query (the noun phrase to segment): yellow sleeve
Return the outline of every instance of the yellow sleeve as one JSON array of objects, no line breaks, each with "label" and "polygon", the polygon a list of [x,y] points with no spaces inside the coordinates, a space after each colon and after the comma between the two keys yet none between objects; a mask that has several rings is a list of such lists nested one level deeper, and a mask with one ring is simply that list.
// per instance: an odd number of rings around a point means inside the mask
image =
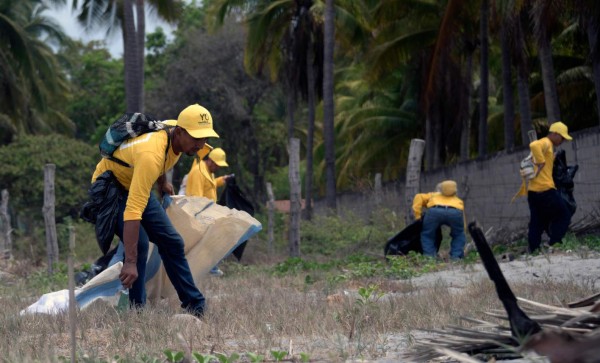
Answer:
[{"label": "yellow sleeve", "polygon": [[217,187],[221,187],[221,186],[225,185],[226,182],[224,177],[222,176],[217,178],[216,179],[216,183]]},{"label": "yellow sleeve", "polygon": [[415,195],[413,201],[412,210],[416,220],[421,219],[422,215],[422,210],[427,204],[432,194],[433,193],[420,193]]},{"label": "yellow sleeve", "polygon": [[544,155],[544,149],[546,149],[544,139],[540,139],[540,140],[533,141],[529,146],[532,154],[534,163],[537,164],[541,164],[546,162]]}]

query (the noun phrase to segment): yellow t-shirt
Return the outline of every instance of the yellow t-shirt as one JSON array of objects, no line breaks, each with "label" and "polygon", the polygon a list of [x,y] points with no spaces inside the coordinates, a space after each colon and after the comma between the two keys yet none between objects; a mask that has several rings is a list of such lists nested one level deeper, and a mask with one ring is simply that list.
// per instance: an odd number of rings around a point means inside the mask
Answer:
[{"label": "yellow t-shirt", "polygon": [[173,167],[181,156],[174,153],[171,144],[165,161],[165,152],[167,145],[168,137],[166,132],[160,131],[147,133],[126,141],[114,152],[113,156],[131,165],[131,167],[126,167],[108,159],[102,159],[97,165],[92,178],[93,183],[100,174],[108,170],[112,171],[121,185],[129,191],[124,217],[125,221],[142,219],[142,214],[146,207],[152,188],[158,177]]},{"label": "yellow t-shirt", "polygon": [[533,159],[535,164],[545,163],[545,165],[536,177],[529,181],[528,190],[535,192],[543,192],[552,189],[556,189],[552,175],[553,171],[554,157],[553,145],[550,139],[546,137],[535,141],[529,144]]},{"label": "yellow t-shirt", "polygon": [[416,194],[414,198],[412,207],[415,219],[420,219],[422,216],[422,211],[423,207],[431,208],[437,205],[453,207],[460,210],[464,211],[464,204],[462,200],[455,195],[451,196],[445,196],[438,192],[432,192],[430,193],[422,193]]},{"label": "yellow t-shirt", "polygon": [[213,173],[209,171],[204,161],[199,162],[195,159],[188,175],[186,189],[186,196],[196,196],[205,197],[216,202],[217,200],[217,187],[224,185],[225,181],[223,177],[215,178]]}]

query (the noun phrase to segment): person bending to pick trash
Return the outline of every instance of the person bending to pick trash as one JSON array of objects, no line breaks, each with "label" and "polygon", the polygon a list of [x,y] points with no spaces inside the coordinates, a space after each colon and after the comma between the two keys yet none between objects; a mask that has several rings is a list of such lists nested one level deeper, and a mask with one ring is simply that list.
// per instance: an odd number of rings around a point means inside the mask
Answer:
[{"label": "person bending to pick trash", "polygon": [[[451,230],[450,234],[452,238],[450,253],[450,259],[455,260],[464,258],[464,248],[466,240],[465,229],[464,203],[461,199],[457,197],[457,185],[455,181],[449,180],[439,183],[435,192],[416,194],[413,201],[413,212],[416,220],[423,218],[423,225],[421,233],[421,242],[424,256],[436,257],[437,253],[435,243],[436,235],[436,231],[441,225],[445,225],[449,226]],[[423,215],[423,208],[427,207],[427,212]]]},{"label": "person bending to pick trash", "polygon": [[128,140],[120,145],[114,153],[114,157],[127,163],[130,167],[124,166],[110,159],[102,159],[97,165],[92,178],[92,183],[102,174],[111,170],[116,179],[126,191],[126,195],[119,203],[119,212],[116,233],[124,243],[124,263],[119,277],[124,288],[129,289],[129,298],[131,307],[143,307],[146,302],[145,280],[146,264],[150,240],[156,244],[167,274],[176,291],[181,302],[181,307],[199,318],[203,315],[205,307],[205,298],[195,284],[184,251],[184,241],[173,226],[161,204],[151,190],[156,181],[162,193],[173,194],[173,186],[166,181],[165,173],[175,165],[182,153],[192,156],[204,147],[207,138],[219,138],[218,134],[213,130],[213,121],[210,112],[202,106],[196,104],[186,107],[179,115],[175,127],[165,132],[151,132]]}]

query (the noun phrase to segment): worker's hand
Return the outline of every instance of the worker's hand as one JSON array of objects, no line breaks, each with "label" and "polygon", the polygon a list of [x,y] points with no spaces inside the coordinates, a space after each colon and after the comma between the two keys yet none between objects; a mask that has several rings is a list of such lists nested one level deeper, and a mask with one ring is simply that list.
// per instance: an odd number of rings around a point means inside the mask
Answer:
[{"label": "worker's hand", "polygon": [[545,163],[541,163],[539,164],[535,164],[537,167],[536,174],[535,172],[535,177],[537,177],[544,167],[545,165]]},{"label": "worker's hand", "polygon": [[172,184],[168,182],[166,182],[160,186],[161,191],[163,194],[174,195],[174,188]]},{"label": "worker's hand", "polygon": [[120,273],[119,278],[124,288],[128,289],[131,288],[133,283],[137,280],[138,276],[138,272],[136,262],[129,262],[125,261],[123,265],[122,269]]}]

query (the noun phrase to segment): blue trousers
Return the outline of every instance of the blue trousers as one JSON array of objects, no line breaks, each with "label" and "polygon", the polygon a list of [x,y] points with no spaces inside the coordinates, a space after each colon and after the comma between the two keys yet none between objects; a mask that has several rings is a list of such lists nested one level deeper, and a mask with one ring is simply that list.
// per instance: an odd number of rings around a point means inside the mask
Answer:
[{"label": "blue trousers", "polygon": [[451,230],[450,234],[452,238],[451,244],[450,255],[450,259],[460,259],[464,257],[464,248],[466,240],[464,229],[464,222],[463,211],[454,208],[437,206],[428,209],[423,218],[423,227],[421,233],[421,242],[424,256],[436,257],[437,253],[435,242],[437,228],[443,225],[449,226]]},{"label": "blue trousers", "polygon": [[554,189],[542,192],[528,192],[528,201],[530,212],[530,218],[528,234],[528,243],[530,252],[534,251],[540,247],[542,234],[545,230],[550,237],[549,244],[551,245],[561,242],[567,231],[570,223],[571,214],[566,204],[563,200],[558,191]]},{"label": "blue trousers", "polygon": [[[161,257],[166,273],[175,289],[181,302],[181,307],[193,313],[202,314],[205,306],[205,299],[203,295],[195,285],[184,251],[184,241],[173,226],[157,198],[152,193],[142,216],[137,248],[138,252],[137,261],[138,278],[129,290],[130,303],[134,306],[144,306],[146,302],[145,277],[147,260],[150,240],[155,244]],[[124,225],[123,216],[127,198],[122,198],[119,208],[117,234],[123,241],[123,229]]]}]

